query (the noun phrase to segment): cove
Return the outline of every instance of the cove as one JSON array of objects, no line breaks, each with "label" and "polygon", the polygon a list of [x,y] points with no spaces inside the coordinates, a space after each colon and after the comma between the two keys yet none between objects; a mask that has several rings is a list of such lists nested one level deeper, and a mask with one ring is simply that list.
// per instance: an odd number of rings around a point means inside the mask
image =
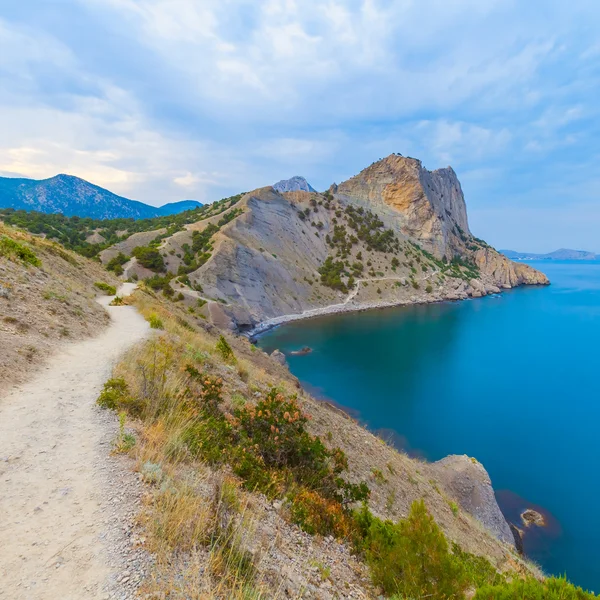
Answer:
[{"label": "cove", "polygon": [[[596,508],[600,490],[600,445],[599,440],[600,390],[598,347],[600,340],[600,262],[530,262],[549,276],[551,287],[523,287],[498,295],[470,301],[405,307],[335,315],[285,324],[262,335],[257,343],[268,353],[277,348],[286,353],[290,369],[315,396],[340,404],[370,428],[408,452],[435,461],[449,454],[465,454],[478,458],[488,470],[504,515],[515,522],[523,507],[542,507],[550,526],[525,535],[525,552],[549,574],[566,574],[575,584],[600,593],[600,511]],[[313,349],[309,355],[290,355],[306,345]]]}]

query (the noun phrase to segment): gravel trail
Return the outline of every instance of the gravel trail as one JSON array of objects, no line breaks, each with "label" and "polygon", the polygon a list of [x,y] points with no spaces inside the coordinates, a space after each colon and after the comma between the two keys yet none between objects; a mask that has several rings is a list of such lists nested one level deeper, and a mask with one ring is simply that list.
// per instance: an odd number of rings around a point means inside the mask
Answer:
[{"label": "gravel trail", "polygon": [[[72,344],[53,357],[28,383],[0,392],[0,600],[57,600],[131,598],[144,569],[145,558],[142,551],[135,548],[132,523],[139,501],[141,487],[126,458],[110,455],[111,443],[117,432],[116,416],[96,407],[95,401],[115,362],[124,351],[150,334],[148,325],[132,306],[109,307],[110,297],[100,299],[111,315],[110,327],[96,338]],[[118,294],[127,296],[136,286],[126,283]]]}]

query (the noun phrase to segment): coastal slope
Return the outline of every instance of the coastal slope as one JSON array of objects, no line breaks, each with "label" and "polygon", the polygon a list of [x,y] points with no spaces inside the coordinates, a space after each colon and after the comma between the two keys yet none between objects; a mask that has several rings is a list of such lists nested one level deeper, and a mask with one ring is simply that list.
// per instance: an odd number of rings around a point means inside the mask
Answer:
[{"label": "coastal slope", "polygon": [[[205,250],[208,257],[197,268],[185,269],[181,247],[166,239],[163,248],[170,272],[187,272],[189,286],[181,285],[181,292],[189,297],[189,289],[202,290],[201,297],[213,304],[211,314],[219,314],[220,322],[239,329],[252,329],[264,322],[331,312],[392,305],[453,300],[477,297],[521,285],[544,285],[549,283],[545,275],[526,265],[513,262],[470,233],[464,196],[455,172],[450,167],[429,172],[415,159],[390,154],[347,181],[333,186],[323,194],[301,191],[279,193],[272,187],[260,188],[245,195],[235,207],[236,215],[212,234]],[[200,234],[210,223],[197,223],[194,227]]]}]

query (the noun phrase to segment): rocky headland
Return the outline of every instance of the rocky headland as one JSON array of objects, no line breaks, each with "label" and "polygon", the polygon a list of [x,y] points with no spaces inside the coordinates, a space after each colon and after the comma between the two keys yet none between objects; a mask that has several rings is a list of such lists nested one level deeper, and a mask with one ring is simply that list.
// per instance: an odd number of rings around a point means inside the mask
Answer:
[{"label": "rocky headland", "polygon": [[[470,232],[464,195],[457,176],[451,167],[428,172],[419,160],[392,154],[322,194],[308,191],[279,192],[271,186],[249,192],[222,214],[187,226],[185,230],[166,237],[159,247],[169,273],[181,275],[171,285],[192,306],[199,298],[207,302],[204,315],[220,327],[256,332],[285,321],[331,313],[399,305],[476,298],[522,285],[548,285],[547,276],[525,264],[513,262]],[[134,260],[126,267],[125,275],[144,277],[148,275]],[[104,262],[116,254],[117,248],[106,250],[101,257]]]}]

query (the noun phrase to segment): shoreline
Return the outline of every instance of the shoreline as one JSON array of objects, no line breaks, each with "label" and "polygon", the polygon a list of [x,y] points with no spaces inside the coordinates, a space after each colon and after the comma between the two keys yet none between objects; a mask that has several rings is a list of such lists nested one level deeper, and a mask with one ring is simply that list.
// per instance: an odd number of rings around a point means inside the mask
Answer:
[{"label": "shoreline", "polygon": [[250,330],[241,334],[252,340],[276,327],[290,322],[330,315],[353,312],[361,312],[379,309],[426,304],[435,304],[449,302],[455,302],[497,295],[505,290],[499,292],[495,292],[476,297],[469,296],[459,297],[437,298],[430,301],[424,300],[420,301],[402,300],[390,302],[375,302],[360,304],[345,303],[329,305],[321,308],[311,309],[299,313],[283,315],[265,320]]}]

